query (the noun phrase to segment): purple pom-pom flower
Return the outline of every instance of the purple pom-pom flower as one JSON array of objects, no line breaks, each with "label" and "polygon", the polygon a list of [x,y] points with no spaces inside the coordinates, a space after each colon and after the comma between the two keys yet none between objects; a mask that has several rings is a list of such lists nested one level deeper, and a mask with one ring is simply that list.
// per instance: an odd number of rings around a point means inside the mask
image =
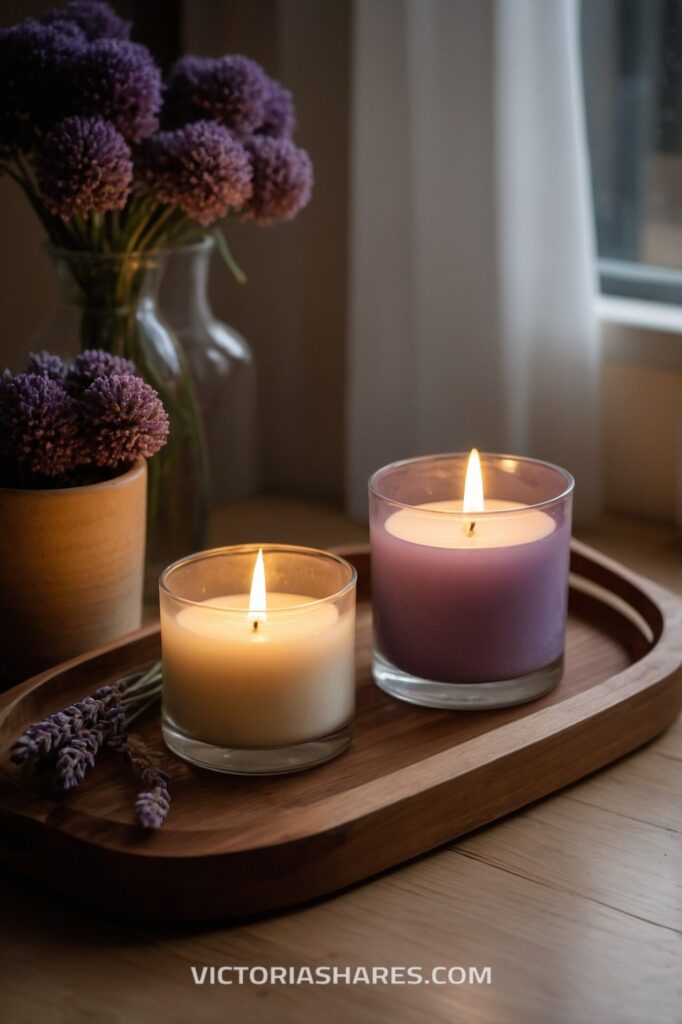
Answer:
[{"label": "purple pom-pom flower", "polygon": [[124,139],[110,122],[94,117],[71,116],[58,123],[42,142],[38,151],[37,176],[44,203],[52,213],[66,220],[76,215],[85,216],[94,210],[101,211],[124,208],[134,176],[130,151]]},{"label": "purple pom-pom flower", "polygon": [[249,58],[237,54],[218,58],[187,56],[180,58],[173,67],[170,74],[164,111],[167,124],[172,127],[191,121],[216,120],[239,136],[246,136],[258,130],[265,120],[270,93],[270,81],[260,65]]},{"label": "purple pom-pom flower", "polygon": [[314,180],[311,160],[306,151],[299,148],[289,139],[255,136],[244,143],[252,161],[253,175],[253,195],[244,213],[245,219],[253,219],[264,225],[291,220],[310,200]]},{"label": "purple pom-pom flower", "polygon": [[40,23],[48,25],[69,23],[76,25],[89,40],[104,38],[127,40],[131,35],[132,23],[119,17],[109,4],[101,0],[69,0],[63,6],[51,8],[41,16]]},{"label": "purple pom-pom flower", "polygon": [[251,195],[252,172],[249,157],[244,148],[222,125],[208,121],[199,121],[174,131],[162,132],[144,142],[140,150],[138,166],[142,178],[160,203],[177,206],[204,227],[233,210],[240,210]]},{"label": "purple pom-pom flower", "polygon": [[296,125],[295,108],[292,93],[275,80],[271,79],[268,82],[268,93],[263,121],[258,130],[258,134],[280,138],[293,136]]},{"label": "purple pom-pom flower", "polygon": [[155,390],[138,376],[113,376],[97,377],[83,393],[81,401],[82,415],[92,453],[92,460],[97,466],[117,467],[123,463],[131,462],[140,457],[150,457],[165,445],[169,428],[168,417]]},{"label": "purple pom-pom flower", "polygon": [[34,474],[57,477],[70,473],[81,462],[82,444],[78,434],[78,416],[75,404],[60,382],[42,374],[25,373],[14,376],[7,374],[0,377],[0,425],[2,432],[4,453],[14,457]]},{"label": "purple pom-pom flower", "polygon": [[86,44],[85,37],[76,24],[64,23],[44,25],[30,18],[22,22],[0,31],[0,155],[11,155],[20,150],[32,150],[42,128],[62,115],[59,106],[63,92],[63,76],[74,57]]},{"label": "purple pom-pom flower", "polygon": [[136,367],[132,360],[97,349],[88,349],[76,356],[73,366],[69,368],[66,374],[66,387],[73,393],[77,393],[85,389],[98,377],[132,375],[136,374]]},{"label": "purple pom-pom flower", "polygon": [[45,376],[57,381],[63,380],[66,372],[66,367],[62,360],[59,356],[43,350],[35,353],[30,353],[27,361],[26,372]]},{"label": "purple pom-pom flower", "polygon": [[158,116],[162,102],[162,87],[161,74],[149,51],[143,45],[125,40],[108,38],[97,40],[82,48],[75,56],[63,85],[65,109],[74,114],[97,116],[111,121],[122,135],[130,141],[138,142],[158,129]]},{"label": "purple pom-pom flower", "polygon": [[[65,366],[59,358],[46,352],[33,353],[28,360],[29,372],[13,376],[8,369],[0,377],[0,456],[3,460],[2,468],[10,480],[18,480],[21,486],[49,486],[41,477],[63,478],[56,481],[56,486],[73,486],[110,476],[109,470],[116,470],[139,457],[151,457],[165,444],[169,429],[168,417],[155,390],[136,374],[133,361],[99,350],[86,350],[79,355],[71,366]],[[25,470],[37,477],[32,480]]]}]

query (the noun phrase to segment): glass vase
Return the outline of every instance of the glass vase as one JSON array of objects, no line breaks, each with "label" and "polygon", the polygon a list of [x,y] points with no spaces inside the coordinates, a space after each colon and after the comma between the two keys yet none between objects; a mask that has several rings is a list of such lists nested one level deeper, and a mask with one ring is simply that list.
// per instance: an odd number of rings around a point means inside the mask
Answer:
[{"label": "glass vase", "polygon": [[255,492],[258,482],[257,422],[256,417],[257,388],[256,369],[252,350],[242,335],[216,318],[211,308],[209,296],[209,271],[215,244],[212,238],[167,250],[160,296],[160,308],[184,350],[190,369],[203,422],[209,461],[213,504],[218,505],[247,497]]},{"label": "glass vase", "polygon": [[158,252],[100,254],[48,249],[56,271],[61,299],[31,339],[30,350],[46,349],[68,359],[87,348],[99,348],[134,361],[139,372],[158,392],[170,418],[169,442],[148,464],[149,478],[147,517],[146,596],[156,600],[158,574],[168,563],[203,547],[207,522],[209,478],[203,427],[191,378],[182,350],[170,327],[159,314],[158,293],[166,256]]}]

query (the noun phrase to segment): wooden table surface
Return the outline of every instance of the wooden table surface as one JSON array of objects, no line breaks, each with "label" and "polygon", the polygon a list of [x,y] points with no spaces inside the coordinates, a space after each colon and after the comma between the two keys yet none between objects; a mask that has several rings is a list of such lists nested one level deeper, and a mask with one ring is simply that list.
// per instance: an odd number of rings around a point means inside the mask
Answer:
[{"label": "wooden table surface", "polygon": [[[336,1022],[348,1024],[463,1022],[477,1024],[675,1024],[682,1022],[682,725],[680,721],[652,744],[583,782],[427,856],[341,894],[295,911],[225,927],[148,927],[123,921],[103,920],[9,872],[0,879],[1,933],[0,1022],[11,1024],[91,1021],[95,1024],[202,1024],[206,1022]],[[419,965],[427,976],[433,966],[491,967],[491,985],[196,986],[190,966]],[[258,499],[231,508],[215,520],[212,539],[218,544],[255,538],[324,546],[364,539],[364,531],[332,509],[286,499]],[[580,538],[682,594],[682,550],[670,529],[611,518]]]}]

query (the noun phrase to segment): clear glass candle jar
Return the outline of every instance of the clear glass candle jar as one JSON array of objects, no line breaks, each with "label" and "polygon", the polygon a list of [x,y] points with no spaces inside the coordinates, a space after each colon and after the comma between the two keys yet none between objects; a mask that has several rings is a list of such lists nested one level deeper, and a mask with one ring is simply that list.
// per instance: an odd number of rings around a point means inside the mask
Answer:
[{"label": "clear glass candle jar", "polygon": [[265,545],[246,545],[221,548],[192,555],[169,566],[160,577],[160,600],[163,670],[162,730],[166,744],[181,757],[205,768],[241,774],[273,774],[300,770],[335,757],[349,744],[355,705],[355,662],[354,637],[356,570],[337,555],[304,547]]},{"label": "clear glass candle jar", "polygon": [[553,688],[562,676],[567,609],[573,479],[565,470],[538,460],[482,453],[483,511],[464,513],[463,498],[468,452],[405,460],[382,468],[370,479],[370,517],[373,606],[375,629],[373,672],[376,683],[391,695],[421,705],[450,708],[500,707],[531,700]]}]

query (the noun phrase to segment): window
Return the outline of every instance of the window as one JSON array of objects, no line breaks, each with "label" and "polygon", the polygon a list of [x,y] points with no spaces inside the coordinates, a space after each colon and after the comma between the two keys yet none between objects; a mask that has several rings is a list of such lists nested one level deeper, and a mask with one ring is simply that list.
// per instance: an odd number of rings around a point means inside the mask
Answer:
[{"label": "window", "polygon": [[606,294],[663,302],[682,303],[682,0],[582,0],[581,32],[588,135],[592,172],[601,290]]}]

